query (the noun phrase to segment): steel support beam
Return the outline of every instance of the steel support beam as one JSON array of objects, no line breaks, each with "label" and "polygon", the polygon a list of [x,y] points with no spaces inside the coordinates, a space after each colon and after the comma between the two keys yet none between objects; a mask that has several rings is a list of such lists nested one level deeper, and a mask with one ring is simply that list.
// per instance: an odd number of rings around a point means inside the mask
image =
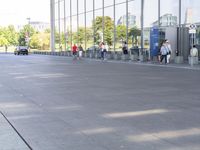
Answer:
[{"label": "steel support beam", "polygon": [[50,16],[51,28],[51,42],[50,43],[51,47],[51,51],[54,52],[55,50],[55,0],[51,0],[50,3],[50,12],[51,18]]}]

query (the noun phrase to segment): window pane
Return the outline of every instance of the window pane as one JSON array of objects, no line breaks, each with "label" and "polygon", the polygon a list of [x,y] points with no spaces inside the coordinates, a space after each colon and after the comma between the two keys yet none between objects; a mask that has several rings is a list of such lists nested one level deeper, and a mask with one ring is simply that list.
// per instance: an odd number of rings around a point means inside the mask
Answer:
[{"label": "window pane", "polygon": [[65,7],[66,13],[66,17],[69,17],[70,15],[70,1],[69,0],[65,0]]},{"label": "window pane", "polygon": [[132,1],[128,2],[128,30],[129,28],[128,33],[129,31],[128,36],[129,38],[128,42],[129,48],[133,46],[137,46],[139,47],[141,43],[141,0],[134,0],[136,1]]},{"label": "window pane", "polygon": [[88,11],[92,11],[93,9],[93,0],[86,0],[86,9],[87,13]]},{"label": "window pane", "polygon": [[82,15],[79,15],[79,46],[81,44],[85,51],[85,18],[84,14],[80,14]]},{"label": "window pane", "polygon": [[118,4],[119,3],[123,3],[127,1],[125,0],[115,0],[115,3]]},{"label": "window pane", "polygon": [[79,4],[79,14],[84,12],[84,0],[78,0]]},{"label": "window pane", "polygon": [[95,0],[95,9],[102,8],[102,0]]},{"label": "window pane", "polygon": [[103,37],[102,22],[102,9],[95,11],[95,44],[98,45],[102,40],[103,42]]},{"label": "window pane", "polygon": [[77,13],[77,0],[72,0],[72,15],[78,14]]},{"label": "window pane", "polygon": [[109,6],[113,5],[114,1],[112,0],[104,0],[104,6]]},{"label": "window pane", "polygon": [[93,44],[93,30],[92,26],[93,14],[94,13],[90,12],[86,14],[87,16],[86,31],[86,43],[87,41],[86,49],[92,46]]},{"label": "window pane", "polygon": [[104,12],[105,11],[104,17],[105,16],[104,18],[105,22],[104,39],[106,44],[108,44],[109,48],[109,50],[113,50],[113,43],[114,45],[113,41],[114,31],[113,33],[114,25],[114,17],[113,19],[114,13],[113,15],[114,8],[112,5],[111,7],[105,8]]},{"label": "window pane", "polygon": [[117,51],[121,51],[122,47],[123,40],[124,42],[126,39],[126,3],[122,3],[124,4],[116,5],[116,23],[115,21],[116,29],[116,49]]}]

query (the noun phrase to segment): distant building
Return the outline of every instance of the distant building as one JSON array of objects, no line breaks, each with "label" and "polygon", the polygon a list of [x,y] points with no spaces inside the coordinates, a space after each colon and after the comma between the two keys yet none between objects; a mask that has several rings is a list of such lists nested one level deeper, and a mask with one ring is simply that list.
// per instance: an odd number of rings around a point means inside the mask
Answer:
[{"label": "distant building", "polygon": [[49,23],[41,22],[30,22],[30,25],[37,31],[41,32],[45,31],[45,30],[50,28],[50,24]]},{"label": "distant building", "polygon": [[[43,32],[47,29],[50,29],[50,24],[49,23],[41,22],[30,22],[31,27],[35,28],[33,29],[39,32]],[[23,29],[24,25],[18,25],[16,28],[16,30],[21,31],[19,30]]]},{"label": "distant building", "polygon": [[[128,24],[129,28],[131,28],[135,26],[136,24],[136,16],[135,15],[131,15],[129,12],[128,17]],[[120,17],[117,22],[117,25],[125,25],[126,27],[126,15],[124,15]]]},{"label": "distant building", "polygon": [[[166,14],[160,17],[160,25],[161,27],[176,26],[178,25],[177,20],[177,16],[173,16],[172,14]],[[157,21],[152,24],[154,26],[158,26],[158,21]]]}]

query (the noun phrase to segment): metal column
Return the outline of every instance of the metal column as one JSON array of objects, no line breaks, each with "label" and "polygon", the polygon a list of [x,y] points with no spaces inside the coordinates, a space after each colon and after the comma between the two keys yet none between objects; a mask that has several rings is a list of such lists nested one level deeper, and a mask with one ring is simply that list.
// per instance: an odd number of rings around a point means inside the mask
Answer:
[{"label": "metal column", "polygon": [[114,10],[113,8],[114,13],[113,11],[114,19],[114,34],[113,38],[114,52],[116,48],[116,42],[115,44],[116,40],[116,23],[115,25],[116,19],[116,2],[117,1],[113,0],[114,5],[113,3]]},{"label": "metal column", "polygon": [[144,0],[141,0],[141,49],[143,52],[144,46]]},{"label": "metal column", "polygon": [[54,52],[55,50],[55,0],[51,0],[50,5],[50,9],[51,21],[50,19],[51,25],[51,44],[50,42],[51,47],[51,51]]},{"label": "metal column", "polygon": [[79,39],[79,0],[77,0],[77,45],[78,47],[80,42]]},{"label": "metal column", "polygon": [[182,56],[182,48],[181,44],[182,46],[181,39],[181,0],[179,0],[179,22],[178,35],[178,55],[181,56]]},{"label": "metal column", "polygon": [[128,46],[128,34],[129,22],[129,18],[128,14],[129,16],[128,11],[128,0],[126,0],[126,42]]},{"label": "metal column", "polygon": [[72,47],[72,0],[70,0],[70,50]]},{"label": "metal column", "polygon": [[160,8],[161,4],[160,6],[160,0],[158,0],[158,27],[160,30]]},{"label": "metal column", "polygon": [[104,35],[105,25],[104,15],[105,17],[104,13],[105,15],[104,10],[104,0],[102,0],[102,10],[103,8],[102,13],[102,26],[103,38],[102,37],[104,43],[104,37],[105,33]]},{"label": "metal column", "polygon": [[85,22],[85,51],[87,47],[87,34],[86,31],[87,33],[86,29],[87,31],[86,25],[87,27],[87,22],[86,9],[86,0],[84,0],[84,8]]},{"label": "metal column", "polygon": [[58,23],[59,37],[59,50],[63,50],[61,48],[61,28],[60,30],[61,26],[60,20],[61,22],[60,13],[60,0],[58,2]]},{"label": "metal column", "polygon": [[64,41],[65,39],[64,44],[64,51],[66,51],[66,46],[67,39],[66,35],[67,37],[66,28],[66,0],[64,0]]},{"label": "metal column", "polygon": [[95,45],[96,34],[95,33],[95,0],[93,0],[93,45]]}]

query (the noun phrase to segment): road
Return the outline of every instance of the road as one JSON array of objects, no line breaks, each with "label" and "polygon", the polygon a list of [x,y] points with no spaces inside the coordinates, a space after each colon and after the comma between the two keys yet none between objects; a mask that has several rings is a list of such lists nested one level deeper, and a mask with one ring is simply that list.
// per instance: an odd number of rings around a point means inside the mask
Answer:
[{"label": "road", "polygon": [[82,60],[74,61],[70,58],[65,57],[53,56],[32,55],[26,56],[16,56],[9,54],[0,54],[0,110],[2,114],[0,116],[0,150],[27,150],[31,149],[36,150],[200,150],[200,70],[196,69],[189,69],[178,67],[171,67],[160,65],[148,65],[129,63],[124,63],[106,62],[90,60]]}]

